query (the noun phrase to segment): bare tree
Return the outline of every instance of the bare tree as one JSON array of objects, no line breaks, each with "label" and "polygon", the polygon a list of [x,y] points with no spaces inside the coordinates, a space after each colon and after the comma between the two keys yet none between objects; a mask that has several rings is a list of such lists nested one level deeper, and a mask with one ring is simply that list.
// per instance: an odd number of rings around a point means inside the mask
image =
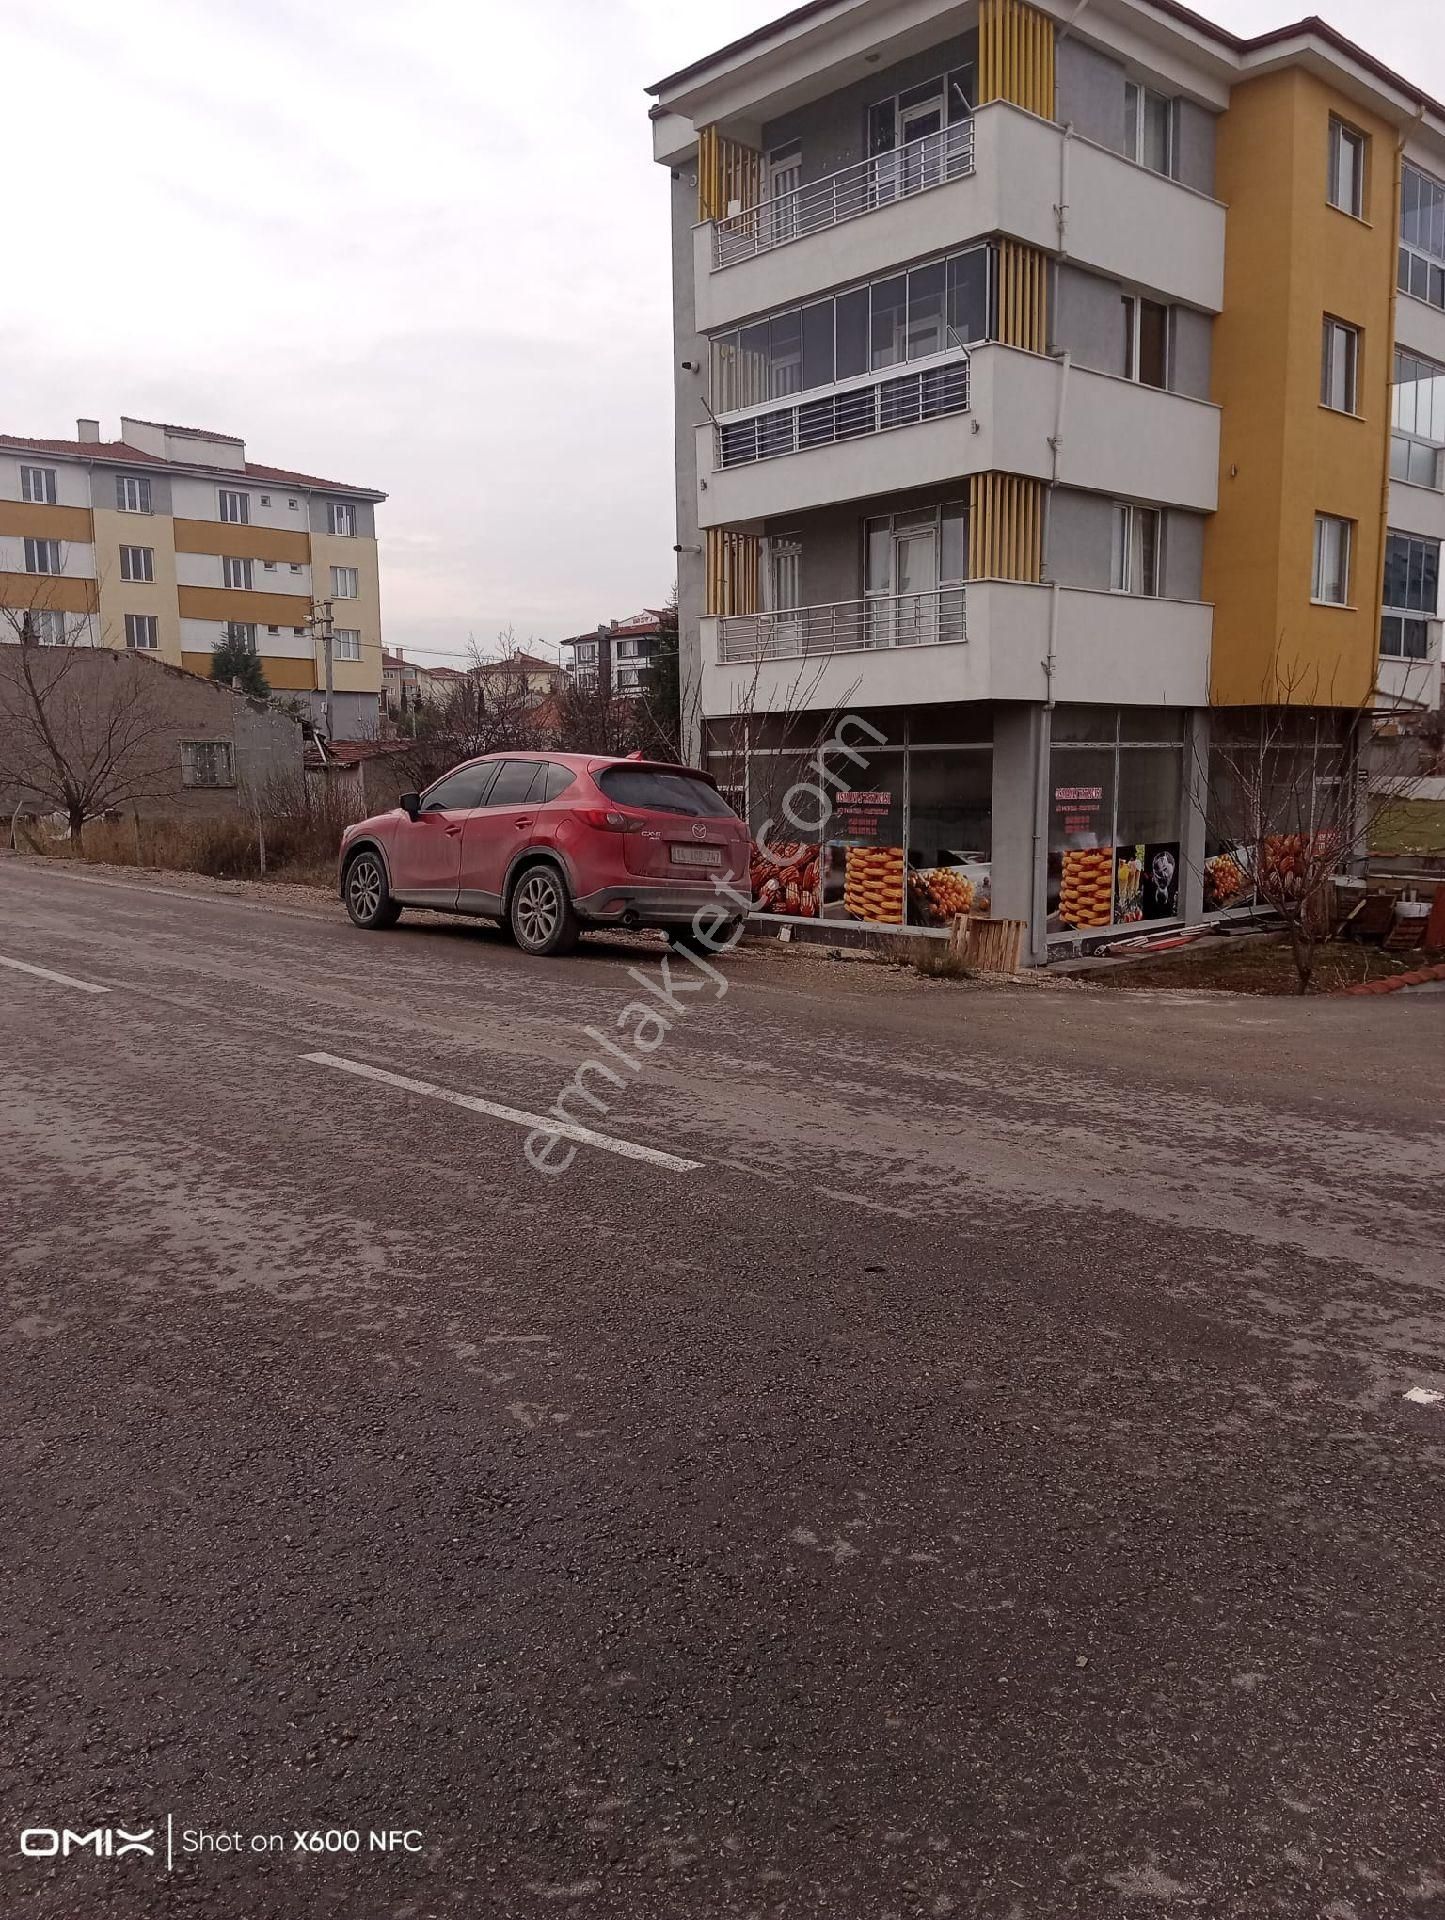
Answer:
[{"label": "bare tree", "polygon": [[168,794],[175,783],[170,751],[173,728],[146,663],[95,641],[90,615],[71,615],[49,604],[47,589],[39,587],[29,607],[0,609],[8,633],[0,634],[0,789],[67,817],[70,838],[78,838],[86,822],[120,806]]},{"label": "bare tree", "polygon": [[1310,991],[1317,946],[1331,931],[1337,878],[1362,864],[1385,818],[1409,796],[1409,779],[1371,784],[1370,736],[1378,709],[1373,696],[1353,707],[1317,703],[1317,681],[1302,670],[1273,668],[1270,705],[1215,713],[1208,763],[1198,770],[1205,797],[1208,837],[1203,879],[1206,909],[1256,901],[1283,920],[1301,995]]}]

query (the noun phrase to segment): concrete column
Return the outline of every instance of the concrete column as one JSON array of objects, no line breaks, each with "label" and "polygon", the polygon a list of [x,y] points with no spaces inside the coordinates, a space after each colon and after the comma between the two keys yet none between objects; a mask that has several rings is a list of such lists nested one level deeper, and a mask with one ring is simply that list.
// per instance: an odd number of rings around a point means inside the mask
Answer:
[{"label": "concrete column", "polygon": [[1046,957],[1047,803],[1050,713],[1042,704],[999,703],[994,706],[994,736],[992,818],[992,910],[996,917],[1024,920],[1029,930],[1025,949],[1031,964],[1041,964]]},{"label": "concrete column", "polygon": [[1203,915],[1203,878],[1206,849],[1209,753],[1209,710],[1200,708],[1185,715],[1184,755],[1181,802],[1179,911],[1184,923],[1197,922]]}]

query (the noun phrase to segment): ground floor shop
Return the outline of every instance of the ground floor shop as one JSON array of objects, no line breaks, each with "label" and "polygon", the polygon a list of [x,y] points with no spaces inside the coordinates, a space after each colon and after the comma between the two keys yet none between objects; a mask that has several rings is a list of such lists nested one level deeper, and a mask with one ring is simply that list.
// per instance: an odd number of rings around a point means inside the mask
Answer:
[{"label": "ground floor shop", "polygon": [[[1239,843],[1253,827],[1240,815],[1239,769],[1261,724],[1254,715],[1212,716],[1204,711],[1168,708],[984,703],[753,716],[709,724],[706,763],[753,832],[753,909],[759,917],[887,931],[941,933],[959,912],[1023,920],[1033,961],[1120,931],[1187,921],[1248,903],[1253,891]],[[1310,811],[1334,780],[1339,726],[1305,715],[1279,755],[1279,766],[1305,765],[1299,820],[1280,818],[1274,857],[1290,858],[1291,826],[1307,834],[1316,828]]]}]

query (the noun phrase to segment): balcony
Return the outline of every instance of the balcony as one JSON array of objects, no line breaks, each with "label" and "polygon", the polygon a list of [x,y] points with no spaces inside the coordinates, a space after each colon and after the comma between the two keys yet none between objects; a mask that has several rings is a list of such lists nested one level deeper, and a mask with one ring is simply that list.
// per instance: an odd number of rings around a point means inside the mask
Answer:
[{"label": "balcony", "polygon": [[969,403],[969,362],[966,355],[925,366],[901,376],[844,383],[818,396],[782,408],[768,407],[743,416],[732,416],[716,427],[714,462],[719,471],[910,426],[929,420],[967,411]]},{"label": "balcony", "polygon": [[723,665],[934,644],[960,643],[966,640],[966,591],[961,585],[922,593],[898,596],[882,596],[760,614],[724,617],[717,622],[717,661]]},{"label": "balcony", "polygon": [[1213,609],[1208,604],[991,580],[929,594],[724,619],[706,618],[701,622],[703,712],[709,719],[756,711],[982,700],[1075,702],[1194,707],[1207,705]]},{"label": "balcony", "polygon": [[789,191],[712,225],[712,265],[716,270],[834,227],[896,201],[973,173],[974,164],[974,132],[971,118]]},{"label": "balcony", "polygon": [[757,407],[697,428],[698,515],[700,527],[739,526],[778,516],[957,480],[975,472],[995,470],[1196,512],[1213,512],[1218,498],[1220,414],[1212,404],[1075,367],[1066,376],[1060,361],[993,343],[922,362],[902,376],[896,368],[771,407]]},{"label": "balcony", "polygon": [[[1223,305],[1225,207],[1209,197],[1001,100],[977,109],[971,120],[879,159],[899,161],[916,148],[938,143],[932,158],[919,155],[899,178],[908,191],[876,191],[876,159],[724,220],[694,228],[694,282],[696,329],[703,334],[794,304],[825,290],[885,274],[900,264],[985,235],[1002,234],[1068,258],[1156,295],[1218,313]],[[1421,311],[1445,328],[1445,317],[1425,307]],[[1062,195],[1067,202],[1062,233],[1058,208]],[[951,135],[959,144],[951,159],[946,143]]]}]

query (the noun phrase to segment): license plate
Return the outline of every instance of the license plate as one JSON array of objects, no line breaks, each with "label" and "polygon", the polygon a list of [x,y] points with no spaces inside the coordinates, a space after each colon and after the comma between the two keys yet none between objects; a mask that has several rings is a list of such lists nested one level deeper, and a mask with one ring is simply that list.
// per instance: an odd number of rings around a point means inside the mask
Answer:
[{"label": "license plate", "polygon": [[718,846],[705,845],[673,844],[670,848],[670,856],[673,863],[701,867],[716,867],[722,865],[722,851]]}]

